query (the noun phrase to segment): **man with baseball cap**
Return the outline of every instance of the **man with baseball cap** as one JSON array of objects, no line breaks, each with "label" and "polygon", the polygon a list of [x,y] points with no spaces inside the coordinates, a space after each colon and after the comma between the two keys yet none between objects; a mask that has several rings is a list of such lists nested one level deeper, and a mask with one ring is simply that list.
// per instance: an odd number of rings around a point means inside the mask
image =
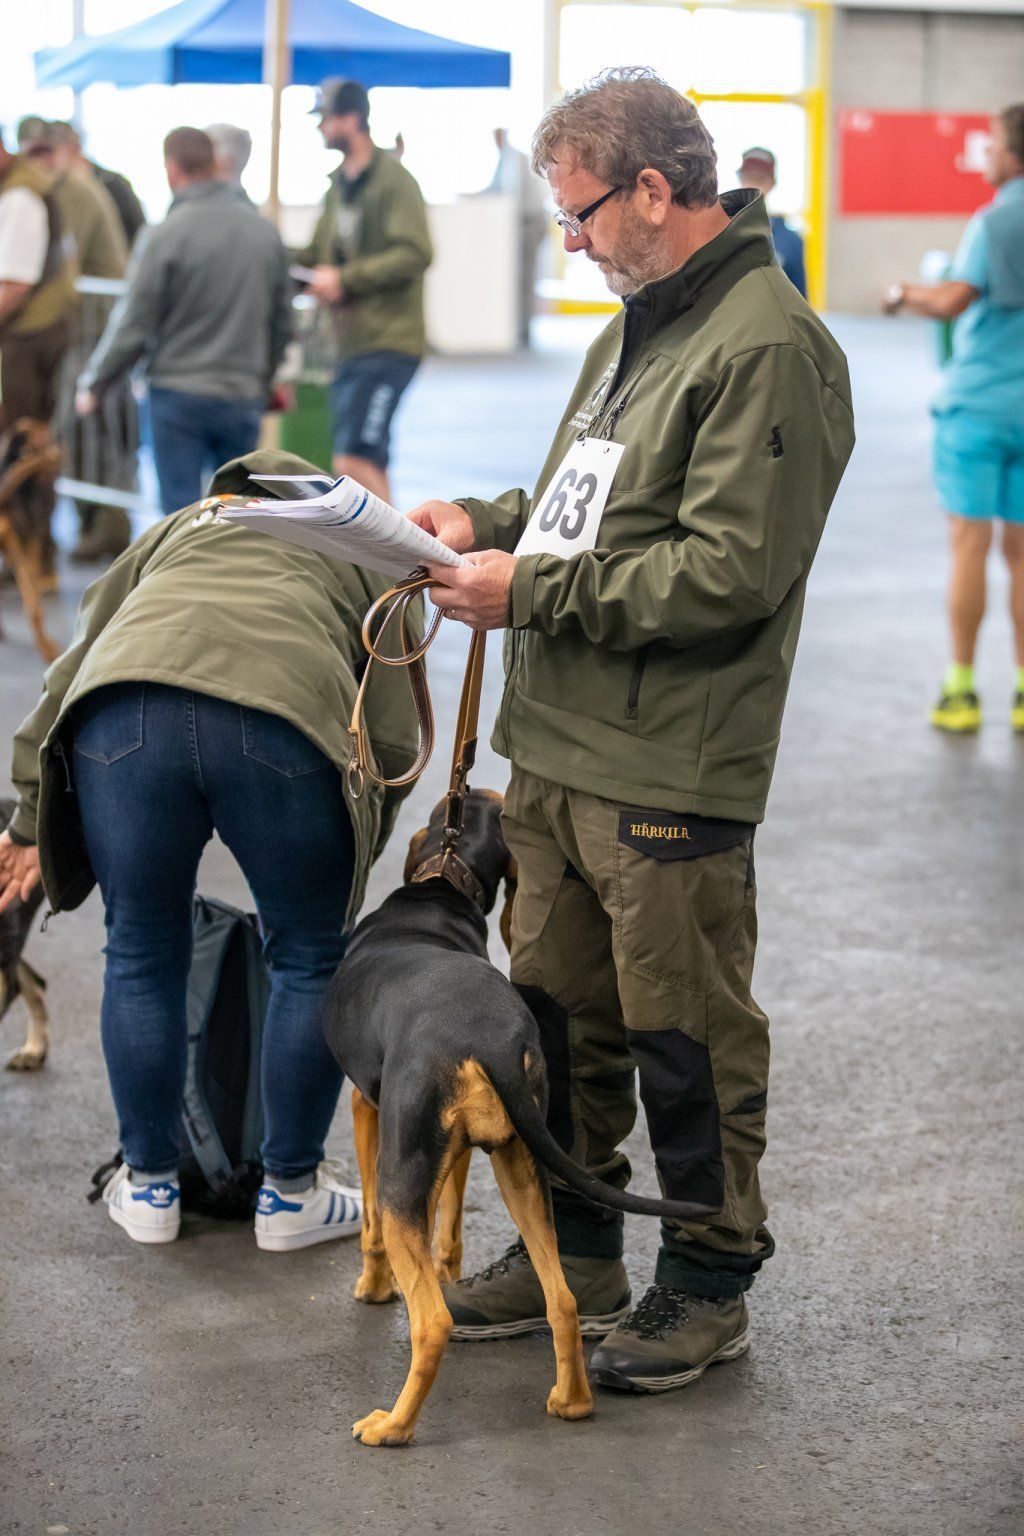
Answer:
[{"label": "man with baseball cap", "polygon": [[391,421],[399,400],[415,374],[425,350],[423,275],[433,256],[422,193],[414,178],[394,157],[374,144],[369,134],[369,100],[365,88],[356,81],[325,80],[316,109],[325,146],[340,151],[343,158],[332,177],[310,245],[297,258],[315,269],[308,290],[332,312],[338,366],[331,388],[335,473],[350,475],[373,492],[390,501],[387,473]]},{"label": "man with baseball cap", "polygon": [[[786,275],[805,299],[807,295],[803,238],[790,226],[782,216],[770,215],[769,220],[772,238],[777,258]],[[753,146],[743,152],[737,175],[741,188],[758,190],[766,199],[776,184],[776,160],[773,151],[761,146]]]}]

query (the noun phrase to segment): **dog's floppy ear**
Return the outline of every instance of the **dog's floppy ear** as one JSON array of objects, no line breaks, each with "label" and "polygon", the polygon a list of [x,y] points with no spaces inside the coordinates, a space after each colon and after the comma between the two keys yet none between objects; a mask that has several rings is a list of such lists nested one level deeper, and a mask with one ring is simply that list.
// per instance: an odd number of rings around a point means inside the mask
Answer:
[{"label": "dog's floppy ear", "polygon": [[505,898],[499,921],[499,929],[507,950],[511,953],[511,932],[512,912],[518,881],[518,868],[515,860],[510,854],[505,876]]},{"label": "dog's floppy ear", "polygon": [[428,829],[424,827],[418,830],[411,838],[403,873],[403,880],[406,884],[410,883],[419,861],[422,848],[427,835]]}]

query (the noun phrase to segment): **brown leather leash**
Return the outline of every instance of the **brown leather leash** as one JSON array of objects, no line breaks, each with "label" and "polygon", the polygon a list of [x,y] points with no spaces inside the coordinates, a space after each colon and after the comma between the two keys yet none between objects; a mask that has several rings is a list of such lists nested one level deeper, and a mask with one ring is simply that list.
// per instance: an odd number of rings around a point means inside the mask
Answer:
[{"label": "brown leather leash", "polygon": [[[416,781],[430,760],[435,738],[434,717],[423,658],[435,637],[443,615],[438,610],[418,646],[410,643],[408,614],[411,602],[433,582],[419,569],[386,591],[370,606],[362,626],[362,638],[368,657],[353,708],[349,729],[351,752],[348,770],[350,793],[358,799],[368,778],[382,787],[403,787]],[[456,850],[462,832],[469,773],[475,762],[486,640],[485,632],[473,631],[460,700],[446,808],[442,851],[423,862],[412,877],[413,884],[440,876],[482,906],[485,900],[483,886]],[[390,779],[379,776],[364,719],[364,702],[374,661],[382,665],[406,667],[417,715],[418,743],[415,761],[403,774]],[[397,617],[401,654],[390,657],[380,650],[381,639]],[[373,627],[379,614],[384,615],[374,636]]]},{"label": "brown leather leash", "polygon": [[[383,787],[403,787],[416,781],[426,766],[432,753],[435,733],[432,707],[423,658],[436,635],[442,616],[437,612],[418,646],[411,644],[408,621],[409,609],[414,599],[431,585],[431,578],[418,567],[411,575],[387,590],[370,606],[362,625],[362,639],[368,657],[356,696],[348,729],[351,748],[348,769],[349,790],[354,800],[360,797],[368,779]],[[409,769],[393,779],[382,777],[376,770],[374,755],[364,719],[364,706],[374,662],[384,666],[406,668],[417,716],[418,738],[416,757]],[[398,617],[400,655],[388,656],[379,649],[382,637]],[[375,637],[372,630],[375,620],[384,613]]]}]

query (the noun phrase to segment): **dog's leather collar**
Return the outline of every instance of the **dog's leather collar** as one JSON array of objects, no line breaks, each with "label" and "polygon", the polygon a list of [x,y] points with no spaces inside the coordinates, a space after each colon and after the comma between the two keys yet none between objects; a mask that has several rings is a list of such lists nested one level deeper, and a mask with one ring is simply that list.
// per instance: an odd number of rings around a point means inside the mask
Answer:
[{"label": "dog's leather collar", "polygon": [[486,909],[486,894],[480,880],[453,848],[448,846],[439,853],[428,858],[413,873],[410,883],[418,884],[433,878],[442,878],[455,889],[479,906],[482,912]]}]

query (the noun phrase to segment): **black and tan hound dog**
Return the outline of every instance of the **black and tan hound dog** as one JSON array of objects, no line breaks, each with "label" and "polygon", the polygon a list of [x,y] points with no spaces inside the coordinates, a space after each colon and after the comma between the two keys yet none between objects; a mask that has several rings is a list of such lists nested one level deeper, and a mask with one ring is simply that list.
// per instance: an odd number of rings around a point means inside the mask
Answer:
[{"label": "black and tan hound dog", "polygon": [[[23,951],[36,913],[43,899],[43,888],[39,883],[26,902],[17,902],[0,915],[0,1021],[19,995],[23,996],[29,1013],[29,1028],[24,1044],[7,1058],[5,1065],[10,1070],[32,1071],[42,1067],[48,1051],[48,1018],[44,994],[47,983],[23,957]],[[6,827],[14,813],[14,801],[0,799],[0,828]]]},{"label": "black and tan hound dog", "polygon": [[443,842],[444,802],[411,841],[403,886],[359,924],[332,984],[325,1016],[326,1039],[352,1082],[355,1140],[363,1187],[362,1271],[354,1295],[364,1302],[390,1302],[400,1288],[409,1312],[413,1361],[404,1387],[392,1410],[378,1409],[353,1425],[353,1437],[368,1445],[406,1445],[438,1369],[453,1325],[438,1282],[460,1275],[462,1198],[472,1147],[488,1151],[501,1193],[540,1279],[554,1341],[557,1380],[547,1400],[547,1413],[566,1419],[582,1419],[593,1411],[575,1302],[561,1270],[552,1220],[548,1173],[600,1204],[635,1213],[686,1218],[698,1208],[635,1196],[604,1184],[575,1164],[553,1139],[545,1123],[547,1079],[536,1021],[517,992],[488,959],[486,919],[504,879],[507,892],[501,927],[507,943],[514,874],[500,826],[501,796],[473,790],[467,798],[458,850],[457,886],[434,874]]}]

